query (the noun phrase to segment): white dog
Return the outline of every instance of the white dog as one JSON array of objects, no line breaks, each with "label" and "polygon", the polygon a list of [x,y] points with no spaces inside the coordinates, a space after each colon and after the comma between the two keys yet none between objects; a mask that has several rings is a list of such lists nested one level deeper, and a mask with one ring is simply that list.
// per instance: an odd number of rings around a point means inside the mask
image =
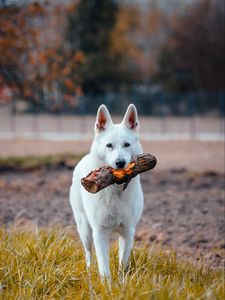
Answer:
[{"label": "white dog", "polygon": [[138,129],[139,127],[137,111],[135,106],[132,103],[128,108],[121,124],[113,124],[111,117],[105,105],[100,106],[97,113],[95,128],[95,134],[90,153],[84,157],[75,167],[70,194],[70,201],[73,211],[78,231],[84,247],[87,267],[90,267],[92,256],[92,244],[94,243],[97,259],[100,274],[102,278],[110,278],[109,257],[109,234],[115,231],[119,233],[119,263],[122,268],[126,269],[134,238],[135,232],[135,227],[141,216],[143,208],[143,194],[139,176],[135,177],[128,185],[124,192],[121,185],[112,185],[95,194],[92,194],[86,191],[81,184],[81,178],[86,176],[89,172],[104,165],[108,165],[114,168],[126,168],[134,155],[142,154],[142,148],[139,141]]}]

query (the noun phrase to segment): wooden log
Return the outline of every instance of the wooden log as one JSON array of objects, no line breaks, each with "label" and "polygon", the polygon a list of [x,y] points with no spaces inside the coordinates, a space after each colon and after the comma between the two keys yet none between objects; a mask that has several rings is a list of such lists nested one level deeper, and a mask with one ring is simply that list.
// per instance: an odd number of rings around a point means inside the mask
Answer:
[{"label": "wooden log", "polygon": [[133,158],[133,159],[129,164],[127,168],[123,169],[114,169],[108,166],[104,166],[91,172],[85,177],[81,179],[81,183],[88,192],[92,193],[96,193],[101,190],[113,184],[121,184],[125,183],[124,188],[125,189],[131,180],[133,178],[139,174],[147,171],[154,168],[157,162],[156,157],[150,154],[142,154]]}]

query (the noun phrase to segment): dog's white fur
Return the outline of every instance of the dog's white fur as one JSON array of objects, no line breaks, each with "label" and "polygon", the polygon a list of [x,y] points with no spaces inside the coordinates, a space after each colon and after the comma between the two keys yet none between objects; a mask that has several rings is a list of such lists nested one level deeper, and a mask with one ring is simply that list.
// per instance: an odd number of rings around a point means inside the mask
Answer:
[{"label": "dog's white fur", "polygon": [[142,153],[142,148],[140,144],[138,132],[139,126],[136,108],[133,104],[130,104],[122,121],[120,124],[113,124],[109,112],[105,105],[101,105],[98,110],[95,127],[95,136],[92,144],[90,153],[84,157],[76,166],[73,175],[72,185],[70,191],[70,201],[73,211],[78,231],[84,247],[87,267],[90,266],[92,258],[92,244],[94,243],[100,275],[104,278],[106,277],[110,278],[109,257],[109,235],[114,231],[119,232],[119,260],[120,266],[126,269],[135,234],[135,227],[141,216],[143,208],[143,194],[139,176],[135,177],[124,191],[119,185],[112,185],[95,194],[88,193],[81,185],[81,178],[86,176],[89,172],[104,165],[109,165],[114,168],[117,168],[116,161],[122,159],[126,161],[124,168],[128,165],[131,160],[132,156]]}]

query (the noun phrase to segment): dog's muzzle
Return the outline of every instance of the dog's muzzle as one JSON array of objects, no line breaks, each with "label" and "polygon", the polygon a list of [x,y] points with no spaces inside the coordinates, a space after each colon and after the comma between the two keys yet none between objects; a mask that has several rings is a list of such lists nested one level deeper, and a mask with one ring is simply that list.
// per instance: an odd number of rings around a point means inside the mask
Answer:
[{"label": "dog's muzzle", "polygon": [[124,167],[126,163],[127,162],[123,159],[117,159],[115,163],[116,163],[117,168],[120,169],[124,168]]}]

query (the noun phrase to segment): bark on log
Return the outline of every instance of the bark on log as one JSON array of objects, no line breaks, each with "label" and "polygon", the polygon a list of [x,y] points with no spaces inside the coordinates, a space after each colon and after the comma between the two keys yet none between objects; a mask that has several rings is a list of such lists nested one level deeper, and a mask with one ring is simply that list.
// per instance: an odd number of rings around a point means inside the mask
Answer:
[{"label": "bark on log", "polygon": [[121,184],[125,183],[124,188],[125,189],[129,183],[131,179],[139,174],[147,171],[154,168],[157,162],[156,157],[150,154],[142,154],[135,157],[126,169],[114,169],[108,166],[104,166],[91,172],[85,177],[81,179],[81,183],[88,192],[92,193],[96,193],[101,190],[113,184]]}]

